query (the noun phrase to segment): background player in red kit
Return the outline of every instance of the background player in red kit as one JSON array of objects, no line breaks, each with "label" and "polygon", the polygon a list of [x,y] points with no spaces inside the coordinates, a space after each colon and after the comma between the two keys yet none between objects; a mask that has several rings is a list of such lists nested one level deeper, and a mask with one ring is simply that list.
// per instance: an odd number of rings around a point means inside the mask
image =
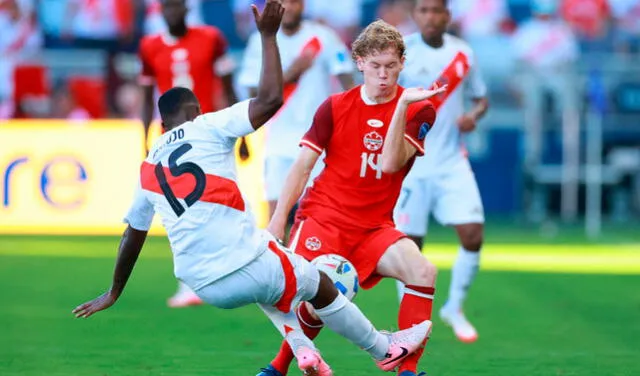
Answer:
[{"label": "background player in red kit", "polygon": [[[398,322],[400,328],[407,328],[422,321],[430,319],[436,274],[436,267],[422,256],[416,244],[394,228],[393,209],[400,192],[402,181],[408,172],[416,155],[422,155],[424,139],[435,120],[435,109],[426,99],[444,91],[445,87],[434,90],[413,88],[405,89],[397,85],[398,76],[403,67],[405,46],[401,35],[396,29],[382,21],[376,21],[367,27],[352,45],[353,57],[364,78],[364,85],[330,97],[317,109],[312,126],[301,141],[302,150],[290,173],[268,229],[278,238],[283,238],[288,213],[301,195],[314,166],[322,152],[326,152],[325,167],[301,200],[290,235],[290,247],[309,260],[326,253],[340,254],[350,260],[356,267],[362,287],[366,289],[375,286],[382,277],[390,277],[404,282],[406,286],[405,295],[401,304]],[[260,375],[285,375],[292,358],[291,349],[284,342],[279,355]],[[298,310],[300,321],[308,336],[315,337],[322,325],[306,305],[301,305]],[[405,359],[400,368],[402,375],[414,375],[422,350]]]},{"label": "background player in red kit", "polygon": [[[227,55],[227,42],[221,31],[214,27],[208,26],[189,27],[186,22],[187,13],[186,0],[161,0],[162,13],[168,28],[168,32],[147,36],[142,39],[139,53],[142,64],[142,73],[140,82],[144,89],[144,101],[142,118],[146,136],[152,121],[154,108],[154,84],[162,94],[173,87],[184,87],[193,90],[201,105],[203,114],[216,111],[214,91],[214,82],[220,75],[229,106],[237,101],[232,84],[233,61]],[[181,307],[203,303],[186,285],[179,283],[178,292],[168,300],[169,307]]]}]

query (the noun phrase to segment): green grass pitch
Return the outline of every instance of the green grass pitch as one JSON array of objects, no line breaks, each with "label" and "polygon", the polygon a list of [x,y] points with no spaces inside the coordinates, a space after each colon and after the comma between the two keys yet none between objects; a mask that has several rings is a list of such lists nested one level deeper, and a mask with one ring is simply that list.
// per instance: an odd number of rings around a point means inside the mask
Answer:
[{"label": "green grass pitch", "polygon": [[[166,240],[151,237],[145,248],[126,291],[115,306],[86,320],[73,319],[71,311],[76,305],[101,293],[109,285],[118,238],[102,237],[4,237],[0,241],[0,376],[23,375],[110,375],[253,375],[270,360],[280,342],[279,335],[256,306],[230,311],[206,307],[171,310],[164,305],[175,287]],[[470,293],[467,312],[479,329],[480,341],[470,345],[457,342],[450,331],[436,317],[434,331],[421,365],[430,376],[485,375],[490,376],[537,375],[543,376],[594,375],[640,375],[640,244],[636,238],[610,239],[610,243],[590,244],[571,236],[556,238],[554,244],[536,235],[525,238],[516,235],[486,245],[483,268]],[[353,376],[382,374],[364,353],[327,330],[316,342],[337,375]],[[394,284],[387,281],[371,291],[362,292],[355,300],[379,329],[395,329],[397,303]],[[425,248],[442,267],[439,277],[436,307],[443,305],[450,276],[448,268],[456,252],[450,236],[435,237]]]}]

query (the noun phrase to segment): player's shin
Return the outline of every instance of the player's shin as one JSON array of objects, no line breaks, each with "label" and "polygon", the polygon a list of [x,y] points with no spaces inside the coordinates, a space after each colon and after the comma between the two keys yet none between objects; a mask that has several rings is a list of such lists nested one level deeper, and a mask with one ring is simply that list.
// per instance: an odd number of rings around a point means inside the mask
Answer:
[{"label": "player's shin", "polygon": [[[406,329],[425,320],[430,320],[432,312],[435,287],[427,287],[408,285],[405,287],[404,294],[400,307],[398,321],[400,329]],[[407,370],[407,371],[416,372],[418,362],[422,355],[424,349],[420,349],[405,359],[400,368],[400,372]]]},{"label": "player's shin", "polygon": [[376,360],[384,359],[389,346],[389,338],[376,330],[372,324],[357,307],[341,294],[337,294],[336,298],[328,305],[322,308],[315,308],[316,313],[329,329],[344,337],[369,353]]}]

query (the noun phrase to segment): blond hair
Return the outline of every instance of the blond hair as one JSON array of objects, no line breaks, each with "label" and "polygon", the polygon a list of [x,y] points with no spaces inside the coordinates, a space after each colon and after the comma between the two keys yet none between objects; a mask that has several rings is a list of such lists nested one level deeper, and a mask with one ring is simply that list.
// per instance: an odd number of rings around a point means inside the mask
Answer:
[{"label": "blond hair", "polygon": [[403,57],[405,52],[405,45],[402,36],[396,28],[382,20],[379,19],[368,25],[358,36],[352,44],[352,58],[356,61],[358,57],[363,58],[384,51],[390,48],[395,48],[400,56],[398,57]]}]

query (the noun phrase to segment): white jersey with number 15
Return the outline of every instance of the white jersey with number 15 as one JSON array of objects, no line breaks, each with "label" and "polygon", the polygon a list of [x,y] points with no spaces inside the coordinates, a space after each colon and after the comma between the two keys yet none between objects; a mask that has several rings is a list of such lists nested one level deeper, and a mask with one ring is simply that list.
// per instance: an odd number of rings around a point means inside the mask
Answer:
[{"label": "white jersey with number 15", "polygon": [[248,100],[223,110],[202,115],[167,132],[157,141],[142,164],[140,178],[133,204],[124,221],[136,230],[149,230],[154,213],[158,213],[167,232],[174,258],[174,272],[177,278],[196,290],[245,266],[265,251],[267,244],[262,231],[257,228],[254,218],[236,183],[236,174],[234,148],[237,139],[254,131],[248,117]]}]

